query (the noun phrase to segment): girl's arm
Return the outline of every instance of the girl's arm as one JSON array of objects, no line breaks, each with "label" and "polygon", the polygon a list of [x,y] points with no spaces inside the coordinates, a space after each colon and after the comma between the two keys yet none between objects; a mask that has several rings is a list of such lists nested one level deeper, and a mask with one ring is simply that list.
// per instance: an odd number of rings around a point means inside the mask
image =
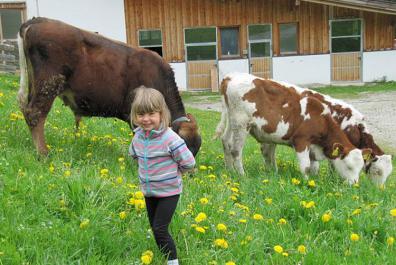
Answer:
[{"label": "girl's arm", "polygon": [[175,140],[171,142],[170,146],[170,150],[173,158],[178,164],[180,170],[184,173],[184,172],[189,171],[193,169],[195,165],[195,159],[191,152],[187,147],[183,139],[176,135]]},{"label": "girl's arm", "polygon": [[131,144],[130,144],[128,153],[130,157],[131,156],[133,159],[137,159],[137,156],[135,150],[133,146],[133,141],[131,141]]}]

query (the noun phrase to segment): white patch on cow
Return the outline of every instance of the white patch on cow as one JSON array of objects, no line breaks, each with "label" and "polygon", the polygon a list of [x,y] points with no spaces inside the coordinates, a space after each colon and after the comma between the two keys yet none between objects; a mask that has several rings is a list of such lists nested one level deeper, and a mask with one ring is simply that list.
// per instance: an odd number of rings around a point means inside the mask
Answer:
[{"label": "white patch on cow", "polygon": [[324,108],[321,114],[322,115],[324,116],[328,114],[331,114],[330,108],[325,104],[322,103],[322,105]]},{"label": "white patch on cow", "polygon": [[308,178],[307,173],[310,169],[310,166],[311,162],[309,156],[309,152],[310,152],[307,147],[305,150],[301,152],[296,152],[299,163],[300,170],[306,179]]},{"label": "white patch on cow", "polygon": [[353,184],[358,182],[360,172],[364,165],[364,161],[362,155],[362,151],[359,149],[354,149],[348,153],[344,158],[344,159],[337,158],[331,161],[334,166],[339,174],[346,180],[347,180],[349,184]]},{"label": "white patch on cow", "polygon": [[282,108],[286,108],[290,105],[287,103],[283,105]]},{"label": "white patch on cow", "polygon": [[373,183],[377,185],[383,185],[386,181],[388,177],[391,173],[393,168],[391,155],[380,155],[382,156],[377,156],[375,157],[376,161],[371,163],[371,165],[368,171],[368,176]]},{"label": "white patch on cow", "polygon": [[268,142],[282,144],[289,144],[289,141],[287,140],[282,139],[287,133],[289,129],[290,125],[282,120],[278,123],[276,130],[272,133],[268,133],[263,130],[262,126],[266,126],[267,122],[266,120],[262,118],[258,118],[254,117],[251,124],[249,125],[250,129],[250,133],[260,142]]},{"label": "white patch on cow", "polygon": [[303,121],[311,119],[310,118],[310,114],[308,113],[307,115],[307,110],[308,98],[304,97],[306,98],[304,98],[300,100],[301,114],[300,114],[304,119],[305,120]]}]

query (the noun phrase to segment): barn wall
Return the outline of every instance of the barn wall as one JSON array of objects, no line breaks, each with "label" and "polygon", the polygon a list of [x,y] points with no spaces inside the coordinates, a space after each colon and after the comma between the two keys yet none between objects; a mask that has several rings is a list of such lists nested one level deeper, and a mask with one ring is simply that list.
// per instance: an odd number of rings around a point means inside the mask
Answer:
[{"label": "barn wall", "polygon": [[247,49],[247,25],[258,23],[271,23],[273,30],[273,56],[279,56],[279,38],[278,23],[295,22],[299,23],[299,38],[298,49],[300,55],[319,54],[329,53],[329,34],[328,30],[330,18],[363,18],[365,22],[364,50],[372,50],[391,49],[393,45],[393,33],[392,26],[396,21],[396,16],[380,14],[375,13],[304,2],[297,5],[295,0],[202,0],[198,1],[192,0],[125,0],[127,36],[128,43],[138,46],[137,33],[138,29],[161,29],[163,36],[163,48],[164,58],[169,61],[176,62],[184,61],[184,34],[183,29],[187,27],[212,26],[240,26],[240,52]]},{"label": "barn wall", "polygon": [[331,73],[330,66],[330,57],[329,53],[324,55],[295,56],[279,57],[273,59],[273,69],[274,67],[273,79],[277,80],[286,81],[290,83],[302,85],[317,84],[330,84]]},{"label": "barn wall", "polygon": [[26,0],[27,10],[27,17],[31,18],[34,16],[42,16],[60,20],[86,30],[97,32],[110,38],[121,41],[126,42],[126,32],[125,21],[124,0],[114,0],[110,1],[106,0],[66,0]]},{"label": "barn wall", "polygon": [[370,82],[376,80],[383,80],[384,77],[388,81],[392,80],[396,80],[396,51],[378,51],[374,52],[363,52],[363,82]]}]

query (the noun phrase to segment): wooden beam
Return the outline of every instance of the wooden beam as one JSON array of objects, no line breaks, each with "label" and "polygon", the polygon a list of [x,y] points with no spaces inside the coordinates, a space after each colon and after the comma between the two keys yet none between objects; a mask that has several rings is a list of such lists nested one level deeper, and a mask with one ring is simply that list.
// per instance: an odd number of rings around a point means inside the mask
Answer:
[{"label": "wooden beam", "polygon": [[357,0],[302,0],[302,1],[320,4],[332,6],[361,10],[361,11],[365,11],[385,14],[396,15],[396,3],[390,3],[392,2],[386,3],[382,2]]}]

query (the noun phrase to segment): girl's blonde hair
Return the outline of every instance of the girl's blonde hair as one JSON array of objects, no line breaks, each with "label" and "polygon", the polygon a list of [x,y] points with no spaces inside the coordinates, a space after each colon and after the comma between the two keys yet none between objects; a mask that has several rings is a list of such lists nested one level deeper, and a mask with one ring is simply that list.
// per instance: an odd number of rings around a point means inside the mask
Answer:
[{"label": "girl's blonde hair", "polygon": [[137,115],[154,112],[159,112],[161,119],[161,127],[165,128],[169,127],[171,118],[170,113],[163,96],[158,90],[151,88],[147,88],[143,86],[137,88],[136,93],[134,100],[132,104],[130,117],[131,117],[131,124],[137,124]]}]

